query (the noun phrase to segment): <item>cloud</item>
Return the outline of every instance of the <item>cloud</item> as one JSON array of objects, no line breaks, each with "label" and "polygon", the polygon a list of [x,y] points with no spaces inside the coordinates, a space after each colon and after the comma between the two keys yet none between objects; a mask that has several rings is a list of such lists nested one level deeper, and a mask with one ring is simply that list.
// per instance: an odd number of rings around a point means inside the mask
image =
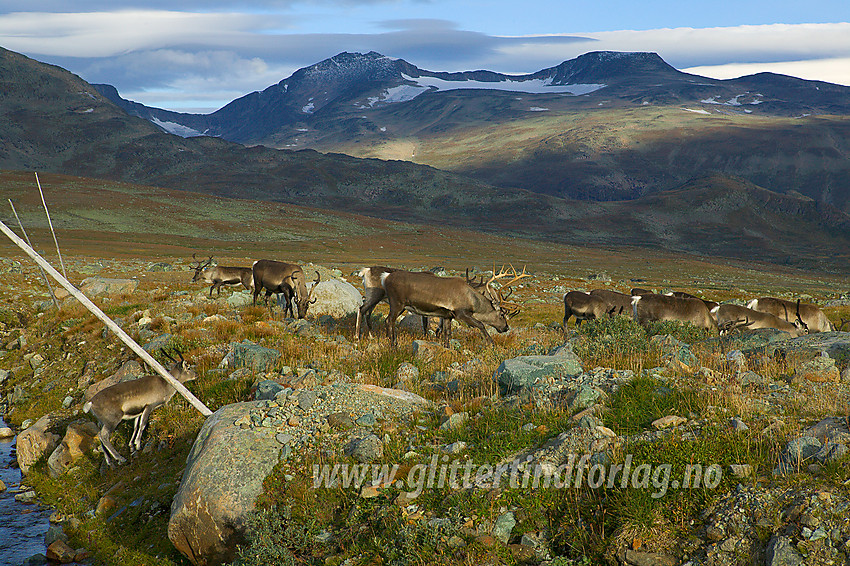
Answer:
[{"label": "cloud", "polygon": [[[80,13],[23,12],[0,14],[0,45],[70,70],[90,82],[114,84],[124,97],[155,106],[175,109],[204,107],[213,110],[240,96],[281,81],[297,70],[344,51],[374,51],[406,60],[422,68],[437,71],[484,69],[507,73],[531,73],[593,50],[655,51],[676,68],[705,73],[746,74],[765,70],[850,85],[850,23],[744,26],[721,28],[675,28],[637,31],[631,30],[577,34],[502,36],[463,28],[450,20],[423,18],[374,20],[372,30],[355,33],[303,33],[307,22],[314,26],[323,24],[320,15],[285,14],[288,0],[251,3],[254,13],[216,12],[210,10],[232,8],[230,1],[202,2],[207,11],[196,13],[154,9],[167,2],[155,0],[149,8]],[[392,4],[392,0],[325,0],[320,7]],[[29,9],[66,8],[66,2],[35,1]],[[107,2],[88,2],[90,11]],[[109,1],[108,6],[130,5]],[[189,5],[201,6],[198,0]]]}]

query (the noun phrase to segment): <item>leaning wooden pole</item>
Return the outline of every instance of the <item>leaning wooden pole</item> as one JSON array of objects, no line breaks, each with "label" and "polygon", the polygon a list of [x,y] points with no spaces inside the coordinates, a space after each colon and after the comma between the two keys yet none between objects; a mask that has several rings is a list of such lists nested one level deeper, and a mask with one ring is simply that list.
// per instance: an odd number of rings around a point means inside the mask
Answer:
[{"label": "leaning wooden pole", "polygon": [[38,178],[37,172],[35,172],[35,177],[45,212],[47,217],[49,227],[52,234],[63,275],[67,279],[67,274],[64,263],[50,215],[45,199],[43,191]]},{"label": "leaning wooden pole", "polygon": [[[49,279],[43,268],[39,266],[40,271],[57,311],[60,310],[60,306],[54,292]],[[32,248],[32,244],[28,235],[18,215],[11,199],[8,199],[10,206],[28,245]]]},{"label": "leaning wooden pole", "polygon": [[2,222],[0,222],[0,230],[71,294],[77,299],[112,331],[132,350],[169,383],[195,408],[205,416],[210,416],[213,412],[198,399],[181,383],[177,380],[155,359],[128,335],[89,299],[58,272],[33,249]]}]

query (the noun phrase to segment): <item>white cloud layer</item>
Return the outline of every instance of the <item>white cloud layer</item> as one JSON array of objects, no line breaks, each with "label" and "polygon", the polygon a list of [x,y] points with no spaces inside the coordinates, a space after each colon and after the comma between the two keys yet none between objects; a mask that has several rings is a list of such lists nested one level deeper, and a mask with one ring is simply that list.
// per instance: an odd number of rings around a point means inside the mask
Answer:
[{"label": "white cloud layer", "polygon": [[388,19],[358,33],[304,33],[301,21],[309,16],[287,15],[284,10],[264,13],[210,12],[196,13],[154,9],[132,9],[112,11],[79,13],[20,12],[0,14],[0,46],[64,67],[93,83],[112,83],[124,97],[149,105],[180,110],[215,109],[238,97],[278,82],[297,70],[343,51],[376,51],[406,60],[422,68],[437,71],[484,69],[507,73],[531,73],[593,50],[655,51],[674,67],[720,79],[766,71],[850,85],[850,23],[751,26],[610,31],[567,35],[498,36],[462,28],[449,21],[433,19]]}]

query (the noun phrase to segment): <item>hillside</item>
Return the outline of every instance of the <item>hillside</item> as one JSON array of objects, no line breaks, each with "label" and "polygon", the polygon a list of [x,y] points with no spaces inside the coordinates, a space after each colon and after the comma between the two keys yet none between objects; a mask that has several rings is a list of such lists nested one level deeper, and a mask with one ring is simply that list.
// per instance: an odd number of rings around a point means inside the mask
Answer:
[{"label": "hillside", "polygon": [[238,99],[208,116],[171,113],[123,101],[112,88],[100,88],[128,111],[185,134],[185,128],[242,143],[346,153],[354,156],[406,160],[460,173],[495,186],[521,188],[551,195],[586,200],[621,200],[678,187],[694,177],[718,173],[739,177],[777,192],[797,191],[850,213],[850,121],[850,87],[765,73],[729,80],[718,80],[679,72],[653,53],[593,52],[528,75],[506,75],[485,71],[446,73],[422,70],[407,62],[373,53],[344,53],[302,69],[277,84]]},{"label": "hillside", "polygon": [[[513,188],[499,188],[463,176],[408,162],[360,159],[340,154],[277,150],[259,146],[249,148],[214,137],[183,138],[165,133],[148,121],[130,116],[76,76],[7,51],[0,58],[4,95],[0,100],[0,125],[5,133],[0,151],[0,168],[52,172],[199,192],[222,197],[269,201],[365,215],[376,218],[442,226],[570,244],[638,245],[656,249],[740,259],[757,258],[811,269],[849,271],[847,214],[835,206],[791,194],[783,196],[747,181],[726,176],[687,176],[659,171],[666,182],[628,196],[647,195],[631,201],[593,202]],[[504,159],[499,163],[544,191],[546,181],[559,178],[544,167],[521,167],[521,159]],[[690,210],[691,191],[698,186],[709,192],[719,208],[714,216],[693,215]],[[491,134],[506,151],[525,136],[522,131],[491,125]],[[479,139],[479,145],[451,146],[458,156],[488,155],[494,164],[500,152],[477,150],[489,145]],[[556,168],[561,161],[555,152],[535,156]],[[752,220],[725,224],[714,219],[722,217],[734,219],[752,212]],[[582,188],[565,176],[560,182],[578,192]],[[619,173],[600,170],[601,178],[616,177]],[[610,145],[596,147],[604,160]],[[468,92],[450,91],[451,97],[469,97]],[[672,228],[657,226],[660,214]],[[737,191],[739,197],[724,197],[724,191]],[[774,202],[791,204],[770,209]],[[437,98],[418,97],[425,103]],[[615,190],[610,197],[624,197]],[[274,208],[272,215],[286,214]],[[661,140],[667,130],[660,128]]]}]

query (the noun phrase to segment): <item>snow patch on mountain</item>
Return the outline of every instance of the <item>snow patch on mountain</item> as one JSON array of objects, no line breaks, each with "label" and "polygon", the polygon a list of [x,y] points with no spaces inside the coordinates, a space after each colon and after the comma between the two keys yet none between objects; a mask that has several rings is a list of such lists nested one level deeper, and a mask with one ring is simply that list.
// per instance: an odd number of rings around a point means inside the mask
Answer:
[{"label": "snow patch on mountain", "polygon": [[[730,106],[740,106],[744,104],[755,105],[765,102],[760,98],[764,95],[758,94],[743,93],[735,96],[732,98],[724,102],[718,100],[719,96],[716,96],[701,100],[699,102],[706,104],[712,104]],[[740,99],[745,97],[749,98],[753,99],[742,103]]]},{"label": "snow patch on mountain", "polygon": [[456,80],[446,80],[435,77],[423,76],[415,78],[402,74],[402,78],[409,83],[386,89],[379,95],[368,98],[366,104],[361,104],[359,108],[373,107],[379,103],[388,104],[409,101],[430,90],[439,91],[458,90],[463,89],[494,90],[535,94],[559,94],[582,95],[604,88],[605,84],[581,84],[555,85],[551,84],[551,79],[506,80],[497,82],[469,80],[464,81]]},{"label": "snow patch on mountain", "polygon": [[185,138],[202,136],[206,134],[199,131],[175,122],[161,120],[153,116],[150,121],[167,132]]}]

